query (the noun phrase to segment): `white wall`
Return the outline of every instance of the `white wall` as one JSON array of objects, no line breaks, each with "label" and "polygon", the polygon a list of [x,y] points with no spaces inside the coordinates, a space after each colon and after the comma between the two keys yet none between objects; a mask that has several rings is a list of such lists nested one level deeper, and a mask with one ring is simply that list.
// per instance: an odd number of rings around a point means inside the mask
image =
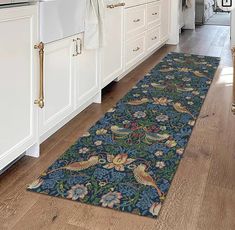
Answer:
[{"label": "white wall", "polygon": [[[175,45],[179,43],[179,38],[180,20],[180,11],[179,13],[180,5],[181,0],[171,0],[171,21],[170,32],[171,30],[170,38],[168,42],[168,44],[170,44]],[[195,0],[192,0],[192,7],[185,10],[184,13],[184,28],[187,29],[195,29]]]},{"label": "white wall", "polygon": [[187,29],[195,29],[195,0],[191,0],[192,4],[192,7],[191,8],[187,8],[184,12],[184,26],[185,24],[184,28]]}]

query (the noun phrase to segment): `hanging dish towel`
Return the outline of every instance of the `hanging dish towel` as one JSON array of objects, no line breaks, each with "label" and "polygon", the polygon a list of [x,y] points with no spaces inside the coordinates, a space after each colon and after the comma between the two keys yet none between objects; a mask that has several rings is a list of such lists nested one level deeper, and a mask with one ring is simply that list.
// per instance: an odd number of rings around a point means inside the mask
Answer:
[{"label": "hanging dish towel", "polygon": [[86,13],[85,27],[84,42],[85,49],[96,49],[101,48],[104,42],[104,4],[103,0],[87,0]]}]

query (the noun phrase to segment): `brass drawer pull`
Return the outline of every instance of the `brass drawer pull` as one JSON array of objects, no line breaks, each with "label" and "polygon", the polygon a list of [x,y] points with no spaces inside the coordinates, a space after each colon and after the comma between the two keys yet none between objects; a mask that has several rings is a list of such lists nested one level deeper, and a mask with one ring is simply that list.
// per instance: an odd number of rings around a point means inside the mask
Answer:
[{"label": "brass drawer pull", "polygon": [[138,19],[133,20],[134,23],[140,22],[142,20]]},{"label": "brass drawer pull", "polygon": [[117,7],[120,7],[125,6],[125,3],[120,3],[116,4],[112,4],[106,6],[108,7],[106,8],[113,9]]},{"label": "brass drawer pull", "polygon": [[138,48],[133,49],[133,52],[138,52],[136,51],[140,50],[140,47],[136,47]]},{"label": "brass drawer pull", "polygon": [[155,40],[159,37],[156,36],[151,39],[154,40]]},{"label": "brass drawer pull", "polygon": [[37,104],[41,109],[44,107],[44,44],[45,43],[41,42],[39,44],[34,46],[34,48],[39,50],[40,73],[39,92],[39,98],[33,102],[35,103],[33,104]]},{"label": "brass drawer pull", "polygon": [[154,16],[159,14],[156,12],[151,14]]}]

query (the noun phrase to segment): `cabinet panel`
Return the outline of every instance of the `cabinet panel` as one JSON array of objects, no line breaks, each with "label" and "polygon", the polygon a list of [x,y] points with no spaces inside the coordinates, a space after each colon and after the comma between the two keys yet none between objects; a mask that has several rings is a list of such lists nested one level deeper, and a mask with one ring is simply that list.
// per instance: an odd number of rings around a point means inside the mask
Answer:
[{"label": "cabinet panel", "polygon": [[160,36],[160,26],[158,27],[147,31],[146,39],[147,47],[147,51],[151,51],[159,45],[161,41]]},{"label": "cabinet panel", "polygon": [[140,6],[139,6],[131,8],[125,10],[125,26],[126,40],[130,39],[132,37],[136,37],[134,36],[138,35],[144,31],[145,31],[146,27],[146,5],[142,5]]},{"label": "cabinet panel", "polygon": [[146,33],[142,34],[137,38],[133,40],[128,41],[126,44],[126,69],[130,68],[131,67],[137,63],[145,54],[146,49],[145,48],[145,34]]},{"label": "cabinet panel", "polygon": [[135,6],[146,3],[147,0],[125,0],[126,6],[126,7],[130,7]]},{"label": "cabinet panel", "polygon": [[103,47],[102,47],[100,60],[101,64],[101,72],[102,84],[102,88],[111,82],[120,75],[123,71],[123,47],[124,37],[123,20],[124,16],[123,13],[124,7],[119,7],[111,9],[106,7],[104,27],[105,33],[105,43]]},{"label": "cabinet panel", "polygon": [[37,57],[37,52],[34,48],[34,46],[37,42],[37,12],[35,7],[31,6],[14,9],[15,8],[5,9],[0,9],[0,29],[1,33],[0,40],[0,67],[1,71],[0,84],[0,94],[1,102],[0,125],[0,170],[24,152],[36,142],[37,107],[34,105],[34,101],[37,97],[35,90],[37,87],[37,72],[35,69],[35,65]]},{"label": "cabinet panel", "polygon": [[164,5],[162,2],[161,7],[161,13],[162,11],[161,16],[161,38],[162,42],[164,42],[168,39],[169,35],[170,25],[170,15],[171,5],[170,0],[164,0]]},{"label": "cabinet panel", "polygon": [[160,24],[161,16],[160,18],[161,13],[160,6],[161,8],[160,2],[152,2],[154,3],[149,3],[147,6],[147,18],[148,28],[152,28],[155,27]]},{"label": "cabinet panel", "polygon": [[84,37],[80,36],[78,38],[78,42],[81,43],[81,47],[82,47],[80,55],[78,55],[76,59],[75,57],[76,73],[75,79],[76,85],[76,108],[78,108],[89,100],[97,94],[98,94],[99,90],[98,69],[98,64],[97,59],[98,57],[97,50],[85,50],[83,46],[83,38]]},{"label": "cabinet panel", "polygon": [[57,124],[62,120],[68,116],[74,109],[73,96],[73,77],[74,71],[73,66],[74,44],[72,38],[65,39],[45,45],[44,66],[44,84],[45,102],[45,106],[40,112],[40,134],[42,135]]}]

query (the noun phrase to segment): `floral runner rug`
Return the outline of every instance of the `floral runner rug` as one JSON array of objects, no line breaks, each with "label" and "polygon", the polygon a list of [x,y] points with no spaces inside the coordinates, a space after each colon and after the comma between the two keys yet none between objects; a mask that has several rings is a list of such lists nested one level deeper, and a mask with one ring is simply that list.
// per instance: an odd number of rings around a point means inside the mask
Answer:
[{"label": "floral runner rug", "polygon": [[121,100],[81,138],[72,146],[34,182],[29,186],[27,190],[84,203],[150,217],[157,217],[168,192],[175,173],[182,157],[195,123],[220,61],[220,58],[177,53],[170,53]]}]

